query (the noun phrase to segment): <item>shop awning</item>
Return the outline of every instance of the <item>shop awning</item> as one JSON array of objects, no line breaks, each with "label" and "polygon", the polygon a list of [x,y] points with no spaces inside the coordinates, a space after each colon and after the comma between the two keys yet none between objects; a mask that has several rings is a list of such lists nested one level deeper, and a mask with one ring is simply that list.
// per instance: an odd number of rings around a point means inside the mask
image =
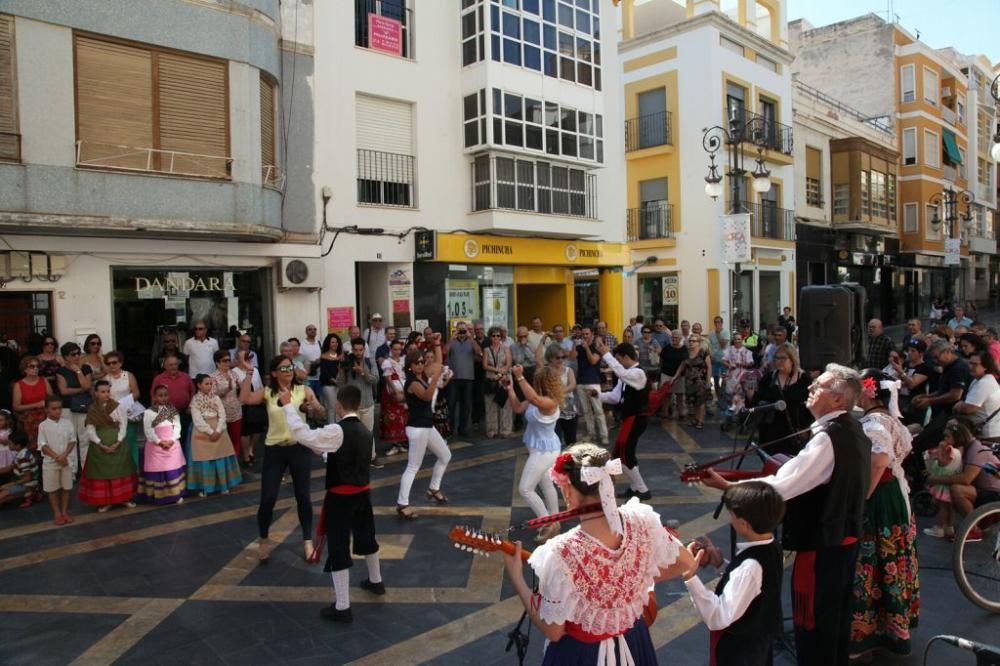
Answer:
[{"label": "shop awning", "polygon": [[957,145],[955,134],[950,130],[943,128],[943,141],[946,153],[950,161],[956,164],[962,164],[961,154]]}]

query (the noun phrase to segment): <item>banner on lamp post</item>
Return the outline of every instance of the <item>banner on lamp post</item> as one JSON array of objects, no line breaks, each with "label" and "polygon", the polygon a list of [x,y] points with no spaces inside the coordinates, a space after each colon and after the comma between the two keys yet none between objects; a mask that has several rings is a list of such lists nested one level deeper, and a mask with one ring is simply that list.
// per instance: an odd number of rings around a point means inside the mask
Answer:
[{"label": "banner on lamp post", "polygon": [[729,264],[746,263],[751,262],[751,229],[749,213],[720,215],[723,247],[723,261]]},{"label": "banner on lamp post", "polygon": [[957,238],[948,238],[944,240],[945,252],[944,264],[947,266],[956,266],[960,265],[961,240]]}]

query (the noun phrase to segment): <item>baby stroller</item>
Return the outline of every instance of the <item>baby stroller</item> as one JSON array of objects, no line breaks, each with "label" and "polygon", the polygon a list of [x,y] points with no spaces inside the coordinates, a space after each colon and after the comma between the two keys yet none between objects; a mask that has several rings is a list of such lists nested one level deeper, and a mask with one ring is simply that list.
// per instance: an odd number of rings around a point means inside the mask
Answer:
[{"label": "baby stroller", "polygon": [[733,368],[727,373],[724,384],[724,408],[720,411],[723,418],[721,428],[725,433],[741,421],[739,415],[748,408],[756,392],[758,383],[762,375],[761,370],[756,368],[746,369]]}]

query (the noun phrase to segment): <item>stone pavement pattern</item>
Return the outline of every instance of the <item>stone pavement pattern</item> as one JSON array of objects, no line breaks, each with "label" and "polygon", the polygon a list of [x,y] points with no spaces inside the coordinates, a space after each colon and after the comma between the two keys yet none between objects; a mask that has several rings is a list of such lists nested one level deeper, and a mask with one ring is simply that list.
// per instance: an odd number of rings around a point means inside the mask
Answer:
[{"label": "stone pavement pattern", "polygon": [[[276,510],[271,537],[281,542],[267,566],[257,565],[255,540],[259,482],[246,483],[227,497],[191,498],[180,506],[113,511],[101,515],[78,505],[73,526],[55,528],[47,504],[0,511],[0,660],[2,664],[385,664],[515,664],[514,653],[503,653],[507,635],[522,609],[504,578],[500,558],[474,557],[454,549],[445,536],[454,523],[498,530],[532,517],[515,486],[527,453],[518,441],[451,442],[454,455],[443,485],[451,503],[440,507],[423,504],[430,459],[413,488],[414,505],[422,515],[416,522],[400,520],[394,513],[395,494],[405,462],[400,456],[373,475],[373,499],[388,595],[374,598],[356,586],[366,574],[363,563],[351,570],[354,623],[348,626],[322,622],[317,611],[333,599],[329,576],[303,562],[293,499],[286,485]],[[725,521],[712,519],[718,493],[679,483],[677,476],[683,463],[708,460],[731,451],[735,441],[715,428],[694,432],[669,421],[651,425],[640,446],[641,469],[655,495],[652,503],[665,519],[678,520],[686,539],[709,532],[718,544],[729,546]],[[985,641],[995,640],[1000,619],[980,611],[962,597],[951,578],[950,550],[944,542],[920,535],[923,610],[912,657],[879,660],[888,664],[917,664],[927,638],[938,633],[954,633]],[[672,581],[659,587],[660,616],[651,631],[662,664],[679,666],[707,664],[707,636],[679,582]],[[930,664],[972,663],[968,654],[935,645]],[[544,640],[532,629],[527,664],[540,664]],[[316,517],[323,492],[319,459],[312,478]],[[780,653],[776,664],[794,664],[787,653]],[[531,533],[519,534],[530,547]]]}]

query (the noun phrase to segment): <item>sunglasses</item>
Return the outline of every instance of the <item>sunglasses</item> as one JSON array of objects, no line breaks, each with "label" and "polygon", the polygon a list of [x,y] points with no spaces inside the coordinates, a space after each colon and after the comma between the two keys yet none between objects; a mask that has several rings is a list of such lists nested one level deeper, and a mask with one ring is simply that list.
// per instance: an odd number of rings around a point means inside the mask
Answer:
[{"label": "sunglasses", "polygon": [[493,334],[489,337],[494,338],[499,338],[502,336],[499,334]]},{"label": "sunglasses", "polygon": [[90,346],[101,346],[103,342],[99,341],[92,341],[90,344]]},{"label": "sunglasses", "polygon": [[69,356],[78,356],[82,353],[79,351],[73,351],[69,353]]},{"label": "sunglasses", "polygon": [[117,360],[110,360],[105,363],[108,365],[120,365],[120,362]]},{"label": "sunglasses", "polygon": [[206,330],[206,327],[200,326],[196,327],[194,327],[194,330]]},{"label": "sunglasses", "polygon": [[293,372],[295,368],[291,365],[284,365],[277,368],[278,372]]},{"label": "sunglasses", "polygon": [[57,342],[53,341],[46,341],[42,344],[45,346],[55,346]]},{"label": "sunglasses", "polygon": [[424,365],[425,363],[425,361],[421,359],[422,360],[416,360],[411,363],[411,366],[420,365]]},{"label": "sunglasses", "polygon": [[36,364],[30,364],[24,367],[26,367],[26,369],[38,369],[40,365]]}]

